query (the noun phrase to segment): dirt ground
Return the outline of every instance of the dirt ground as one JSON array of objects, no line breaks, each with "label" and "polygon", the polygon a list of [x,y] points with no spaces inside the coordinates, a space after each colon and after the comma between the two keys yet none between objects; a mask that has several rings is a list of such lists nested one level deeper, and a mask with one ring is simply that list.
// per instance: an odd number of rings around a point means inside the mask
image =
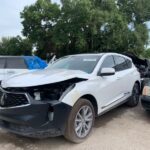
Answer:
[{"label": "dirt ground", "polygon": [[73,144],[65,140],[63,137],[51,138],[39,140],[21,137],[6,132],[1,129],[0,132],[0,150],[149,150],[150,148],[150,114],[148,114],[143,110],[141,106],[139,106],[135,108],[129,108],[125,106],[121,106],[98,118],[96,120],[95,126],[91,135],[84,143],[78,144]]}]

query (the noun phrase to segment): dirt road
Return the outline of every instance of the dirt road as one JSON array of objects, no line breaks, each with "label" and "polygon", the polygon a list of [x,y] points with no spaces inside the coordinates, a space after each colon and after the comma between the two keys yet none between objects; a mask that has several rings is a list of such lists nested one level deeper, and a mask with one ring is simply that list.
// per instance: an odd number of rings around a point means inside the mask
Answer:
[{"label": "dirt road", "polygon": [[122,106],[96,119],[96,121],[94,129],[92,134],[84,143],[80,144],[74,144],[70,143],[63,138],[64,137],[51,138],[40,140],[25,138],[8,133],[2,130],[0,130],[0,150],[149,150],[150,148],[150,114],[145,113],[145,112],[140,106],[135,108],[129,108],[125,106]]}]

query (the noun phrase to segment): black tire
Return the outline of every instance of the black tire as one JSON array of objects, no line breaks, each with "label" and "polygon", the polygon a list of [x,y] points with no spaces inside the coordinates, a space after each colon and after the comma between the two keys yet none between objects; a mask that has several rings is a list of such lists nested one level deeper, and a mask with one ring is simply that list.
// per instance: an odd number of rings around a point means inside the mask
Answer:
[{"label": "black tire", "polygon": [[[89,135],[91,132],[92,128],[94,124],[95,118],[95,112],[93,106],[89,100],[85,99],[79,99],[75,104],[73,107],[68,119],[66,127],[64,136],[65,136],[66,139],[74,143],[80,143],[84,141]],[[87,106],[89,107],[92,113],[93,117],[93,121],[90,122],[93,122],[89,125],[91,125],[91,127],[88,133],[85,137],[82,137],[82,138],[78,136],[75,130],[75,119],[78,113],[85,105],[85,107]],[[84,129],[81,129],[81,133],[82,131]]]},{"label": "black tire", "polygon": [[130,97],[128,102],[127,103],[126,102],[127,106],[132,107],[134,107],[138,105],[140,97],[140,88],[138,83],[135,83],[133,88],[131,97]]}]

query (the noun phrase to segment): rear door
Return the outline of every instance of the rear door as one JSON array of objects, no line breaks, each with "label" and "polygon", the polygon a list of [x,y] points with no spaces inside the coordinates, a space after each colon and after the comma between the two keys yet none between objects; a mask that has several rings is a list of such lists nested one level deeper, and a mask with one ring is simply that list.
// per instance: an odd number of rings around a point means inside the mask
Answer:
[{"label": "rear door", "polygon": [[28,71],[27,66],[25,62],[23,57],[8,57],[6,60],[6,78],[15,74],[27,72],[25,71]]},{"label": "rear door", "polygon": [[130,86],[132,78],[131,77],[133,72],[132,67],[132,62],[128,59],[127,59],[124,57],[116,55],[115,57],[114,55],[115,64],[116,64],[115,68],[118,81],[120,87],[119,91],[120,89],[120,94],[125,97],[130,95],[131,93]]}]

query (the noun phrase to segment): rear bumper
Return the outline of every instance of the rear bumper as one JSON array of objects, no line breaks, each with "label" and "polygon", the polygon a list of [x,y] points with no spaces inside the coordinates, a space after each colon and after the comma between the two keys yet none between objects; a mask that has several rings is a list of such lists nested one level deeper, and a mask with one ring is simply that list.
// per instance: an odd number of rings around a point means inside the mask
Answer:
[{"label": "rear bumper", "polygon": [[64,103],[57,101],[44,102],[32,100],[31,101],[30,105],[21,107],[7,108],[0,108],[0,127],[1,127],[11,132],[25,136],[40,138],[58,136],[64,134],[65,126],[66,123],[72,107]]},{"label": "rear bumper", "polygon": [[148,96],[142,96],[141,99],[141,103],[144,109],[146,110],[150,110],[150,97]]}]

